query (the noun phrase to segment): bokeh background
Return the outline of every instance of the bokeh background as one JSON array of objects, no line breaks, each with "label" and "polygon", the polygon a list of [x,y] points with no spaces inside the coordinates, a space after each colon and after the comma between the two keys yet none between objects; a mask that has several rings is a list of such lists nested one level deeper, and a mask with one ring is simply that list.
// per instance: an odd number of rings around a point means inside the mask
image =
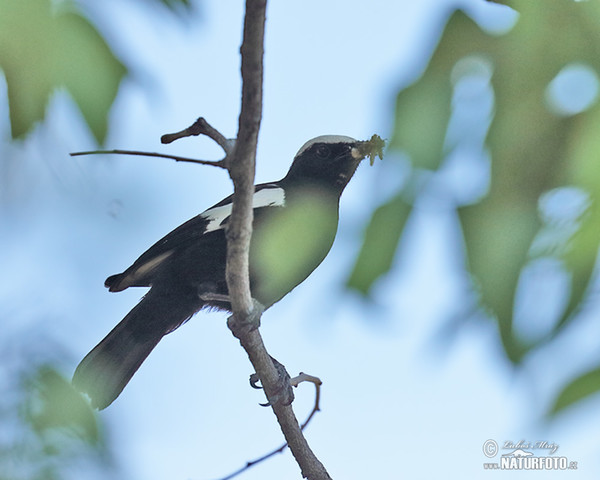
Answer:
[{"label": "bokeh background", "polygon": [[[303,370],[324,380],[320,412],[305,431],[309,441],[334,478],[470,478],[505,477],[594,479],[600,474],[599,446],[600,328],[595,265],[600,238],[598,157],[600,12],[596,2],[514,0],[509,6],[478,0],[371,1],[310,1],[269,3],[266,35],[264,112],[258,152],[257,182],[282,178],[298,148],[309,138],[330,132],[367,140],[375,132],[390,141],[384,161],[362,165],[343,196],[339,234],[329,258],[305,283],[264,314],[262,332],[270,352],[294,374]],[[0,479],[219,479],[282,443],[281,433],[270,410],[258,406],[264,395],[248,387],[250,364],[219,313],[202,313],[160,343],[113,406],[95,415],[67,384],[79,360],[127,313],[143,294],[139,288],[112,295],[102,287],[106,276],[123,270],[155,240],[231,192],[231,184],[224,171],[152,158],[116,156],[70,157],[68,153],[105,146],[216,159],[222,154],[208,139],[190,138],[162,147],[159,136],[182,129],[202,115],[228,136],[235,136],[240,99],[239,51],[244,2],[153,0],[103,1],[0,0],[0,230],[0,386]],[[491,473],[482,464],[500,460],[484,456],[483,445],[490,438],[499,444],[544,441],[558,445],[557,454],[577,463],[577,470]],[[241,479],[300,478],[297,466],[288,451],[246,472]],[[301,419],[311,410],[315,392],[304,384],[296,392],[295,410]]]}]

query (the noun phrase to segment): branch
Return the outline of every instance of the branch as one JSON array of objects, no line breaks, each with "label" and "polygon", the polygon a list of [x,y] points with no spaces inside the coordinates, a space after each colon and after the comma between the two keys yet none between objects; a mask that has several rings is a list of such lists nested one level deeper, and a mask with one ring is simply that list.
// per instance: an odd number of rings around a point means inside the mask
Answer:
[{"label": "branch", "polygon": [[303,477],[313,480],[330,479],[328,473],[309,447],[290,405],[276,400],[280,387],[279,374],[266,350],[258,329],[262,309],[251,297],[249,278],[249,263],[248,258],[253,219],[252,200],[254,189],[255,156],[262,111],[263,53],[266,0],[247,0],[241,51],[242,99],[237,140],[230,159],[229,170],[234,186],[233,206],[227,233],[228,244],[226,277],[233,315],[227,323],[246,351],[263,387],[291,451],[300,467]]},{"label": "branch", "polygon": [[262,111],[263,46],[266,0],[247,0],[245,17],[243,42],[241,48],[242,100],[237,139],[229,164],[229,173],[234,185],[234,197],[231,216],[227,232],[228,246],[226,276],[234,317],[241,321],[243,317],[250,315],[253,310],[253,303],[250,291],[248,254],[249,250],[253,216],[252,199],[254,192],[255,158]]},{"label": "branch", "polygon": [[[301,372],[298,376],[289,380],[292,386],[296,387],[301,383],[306,381],[315,384],[315,400],[313,408],[300,428],[302,431],[306,427],[317,412],[320,411],[320,388],[322,384],[321,380],[316,377]],[[247,462],[244,466],[221,479],[222,480],[230,480],[252,467],[266,460],[275,455],[283,452],[288,445],[286,442],[283,445],[260,457]]]},{"label": "branch", "polygon": [[205,135],[215,141],[225,152],[228,157],[231,153],[236,141],[224,137],[220,132],[209,124],[203,117],[199,117],[192,125],[179,132],[171,134],[166,134],[161,137],[161,143],[166,144],[172,143],[172,142],[181,138],[192,136]]},{"label": "branch", "polygon": [[204,160],[178,156],[158,153],[117,149],[112,150],[100,150],[76,152],[70,153],[70,156],[78,156],[100,154],[120,154],[140,156],[154,157],[171,159],[180,162],[184,162],[191,163],[214,166],[222,168],[226,168],[226,161],[227,157],[221,160],[217,161]]}]

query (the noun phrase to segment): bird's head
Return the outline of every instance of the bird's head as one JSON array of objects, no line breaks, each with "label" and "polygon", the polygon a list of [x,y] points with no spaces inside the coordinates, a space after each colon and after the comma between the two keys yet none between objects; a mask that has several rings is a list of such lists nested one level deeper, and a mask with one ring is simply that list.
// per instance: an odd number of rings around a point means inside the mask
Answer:
[{"label": "bird's head", "polygon": [[295,156],[293,163],[285,179],[290,182],[295,181],[334,188],[337,192],[341,193],[352,177],[361,161],[368,156],[372,161],[376,155],[382,157],[384,142],[379,136],[375,135],[368,141],[359,141],[351,137],[336,135],[323,135],[310,140],[303,145]]}]

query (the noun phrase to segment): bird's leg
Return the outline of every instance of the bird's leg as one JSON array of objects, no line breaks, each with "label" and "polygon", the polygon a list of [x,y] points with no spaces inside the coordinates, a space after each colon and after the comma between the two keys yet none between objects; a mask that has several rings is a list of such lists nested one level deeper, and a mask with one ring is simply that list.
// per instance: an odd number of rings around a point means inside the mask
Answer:
[{"label": "bird's leg", "polygon": [[[283,365],[271,356],[271,359],[278,373],[278,383],[276,390],[267,403],[260,405],[267,406],[276,403],[282,403],[285,405],[290,405],[294,399],[291,378],[289,374]],[[251,313],[244,322],[240,322],[233,316],[229,317],[227,323],[234,336],[237,338],[259,328],[261,316],[264,310],[264,306],[253,298],[254,307]],[[231,303],[229,295],[208,292],[199,295],[200,299],[207,302],[214,302]],[[260,389],[263,387],[257,386],[260,380],[257,373],[253,373],[250,377],[250,384],[253,388]]]},{"label": "bird's leg", "polygon": [[[238,339],[249,332],[259,328],[261,316],[265,309],[261,303],[254,299],[253,300],[253,307],[251,312],[247,315],[243,321],[241,321],[234,316],[230,316],[227,321],[227,324],[234,336]],[[225,296],[229,302],[230,301],[229,297]]]},{"label": "bird's leg", "polygon": [[[294,394],[292,388],[291,378],[285,367],[274,358],[270,356],[272,363],[277,371],[278,377],[277,385],[274,391],[268,398],[268,402],[260,405],[267,406],[277,404],[290,405],[294,399]],[[233,315],[228,318],[227,324],[234,336],[238,339],[259,328],[261,316],[265,309],[263,305],[255,299],[253,299],[253,308],[249,315],[241,322]],[[230,301],[229,297],[226,295],[207,293],[201,296],[202,300],[223,301]],[[257,385],[260,380],[257,373],[253,373],[250,377],[250,385],[254,388],[262,388]]]},{"label": "bird's leg", "polygon": [[[275,392],[270,397],[268,402],[260,405],[265,407],[276,404],[290,405],[294,399],[294,395],[292,387],[292,380],[284,365],[279,362],[273,357],[271,355],[271,359],[278,373],[278,384]],[[254,388],[259,389],[263,387],[257,385],[259,381],[258,375],[255,373],[250,376],[250,385]]]},{"label": "bird's leg", "polygon": [[230,298],[228,295],[209,292],[206,292],[199,295],[199,298],[204,301],[209,302],[217,302],[230,303]]}]

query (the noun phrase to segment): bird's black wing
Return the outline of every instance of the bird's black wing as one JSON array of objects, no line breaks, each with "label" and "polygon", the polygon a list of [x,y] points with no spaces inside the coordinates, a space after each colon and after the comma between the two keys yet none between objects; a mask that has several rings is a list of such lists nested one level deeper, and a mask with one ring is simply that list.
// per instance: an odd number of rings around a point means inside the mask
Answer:
[{"label": "bird's black wing", "polygon": [[[215,235],[224,236],[224,229],[230,217],[233,198],[232,194],[202,213],[182,224],[153,245],[145,252],[126,270],[122,273],[108,277],[105,282],[105,286],[111,291],[117,292],[132,286],[150,286],[153,272],[166,260],[176,252],[185,250],[201,241],[202,238],[208,235]],[[255,186],[254,203],[254,209],[258,208],[283,205],[285,198],[284,193],[277,183],[266,183]]]}]

